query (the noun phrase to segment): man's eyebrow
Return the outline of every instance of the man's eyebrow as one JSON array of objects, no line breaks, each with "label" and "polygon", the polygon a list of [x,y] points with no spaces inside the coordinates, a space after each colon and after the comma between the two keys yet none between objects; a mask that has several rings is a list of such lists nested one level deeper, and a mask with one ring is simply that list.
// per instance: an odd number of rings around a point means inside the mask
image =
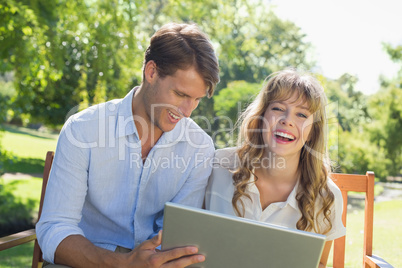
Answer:
[{"label": "man's eyebrow", "polygon": [[[192,98],[191,96],[182,91],[178,89],[174,89],[175,91],[180,93],[181,94],[185,97]],[[203,96],[197,97],[195,98],[199,99],[203,98],[207,96],[206,92]]]}]

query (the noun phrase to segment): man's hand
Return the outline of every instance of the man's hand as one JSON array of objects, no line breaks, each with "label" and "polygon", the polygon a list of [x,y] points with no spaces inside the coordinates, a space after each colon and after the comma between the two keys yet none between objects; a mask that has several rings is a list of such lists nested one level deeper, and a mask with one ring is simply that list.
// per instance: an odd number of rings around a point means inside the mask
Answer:
[{"label": "man's hand", "polygon": [[174,267],[183,267],[191,265],[196,263],[203,262],[205,259],[204,255],[196,254],[198,251],[197,247],[188,247],[176,248],[171,250],[165,251],[156,251],[156,247],[157,247],[161,244],[162,232],[161,230],[158,235],[149,240],[144,241],[129,254],[129,258],[128,260],[131,267],[161,267],[165,268]]},{"label": "man's hand", "polygon": [[159,232],[157,236],[145,241],[129,253],[119,253],[110,251],[96,246],[84,237],[79,235],[70,235],[61,242],[56,250],[55,257],[55,263],[62,264],[73,267],[83,267],[87,268],[92,267],[132,267],[139,268],[144,267],[149,268],[162,268],[183,267],[204,261],[206,257],[197,253],[198,247],[183,247],[161,252],[155,249],[161,244],[162,232]]}]

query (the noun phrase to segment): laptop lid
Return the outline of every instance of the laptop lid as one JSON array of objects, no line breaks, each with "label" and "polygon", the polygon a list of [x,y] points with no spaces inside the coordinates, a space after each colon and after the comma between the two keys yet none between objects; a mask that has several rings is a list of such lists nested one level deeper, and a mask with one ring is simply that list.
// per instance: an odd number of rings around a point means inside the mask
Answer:
[{"label": "laptop lid", "polygon": [[319,262],[325,241],[325,236],[321,235],[242,218],[196,208],[168,202],[165,206],[162,240],[162,250],[166,250],[189,245],[198,246],[200,254],[206,256],[205,262],[188,267],[222,268],[269,267],[275,268],[292,267],[307,268],[318,267]]}]

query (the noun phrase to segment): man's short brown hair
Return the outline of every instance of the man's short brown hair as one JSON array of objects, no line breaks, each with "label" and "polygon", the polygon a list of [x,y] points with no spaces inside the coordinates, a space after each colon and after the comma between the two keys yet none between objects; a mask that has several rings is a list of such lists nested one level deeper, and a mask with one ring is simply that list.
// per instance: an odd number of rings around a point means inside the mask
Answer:
[{"label": "man's short brown hair", "polygon": [[145,53],[143,72],[147,63],[151,60],[155,62],[158,74],[162,78],[169,75],[173,75],[178,69],[185,70],[193,66],[201,76],[208,87],[208,98],[213,95],[216,85],[219,81],[219,66],[218,61],[211,43],[207,35],[200,30],[195,24],[185,24],[169,23],[160,28],[151,38],[150,44]]}]

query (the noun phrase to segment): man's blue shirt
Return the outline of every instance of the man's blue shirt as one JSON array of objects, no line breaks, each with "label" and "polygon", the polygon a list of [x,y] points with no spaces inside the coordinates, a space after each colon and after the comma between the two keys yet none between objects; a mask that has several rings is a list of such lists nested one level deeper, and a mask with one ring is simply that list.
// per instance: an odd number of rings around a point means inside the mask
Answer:
[{"label": "man's blue shirt", "polygon": [[190,119],[186,118],[181,119],[173,130],[162,135],[143,163],[141,155],[141,145],[132,115],[132,106],[133,90],[123,99],[115,100],[91,107],[70,117],[65,124],[60,134],[45,197],[42,215],[36,227],[39,243],[47,261],[54,262],[54,254],[59,243],[68,236],[77,234],[84,236],[97,246],[114,251],[117,245],[131,249],[153,236],[162,228],[164,203],[169,201],[197,207],[201,207],[208,178],[211,172],[211,159],[214,153],[213,141],[201,128]]}]

